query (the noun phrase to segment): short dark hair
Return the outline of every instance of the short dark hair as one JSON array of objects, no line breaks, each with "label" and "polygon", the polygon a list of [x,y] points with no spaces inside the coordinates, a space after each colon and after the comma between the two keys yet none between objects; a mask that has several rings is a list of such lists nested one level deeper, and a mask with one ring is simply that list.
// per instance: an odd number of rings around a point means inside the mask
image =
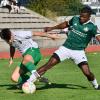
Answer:
[{"label": "short dark hair", "polygon": [[8,40],[12,39],[11,38],[11,33],[10,29],[6,28],[4,29],[2,29],[0,33],[0,35],[1,39]]},{"label": "short dark hair", "polygon": [[81,9],[80,13],[88,13],[90,16],[93,12],[92,10],[91,7],[87,6],[85,6]]}]

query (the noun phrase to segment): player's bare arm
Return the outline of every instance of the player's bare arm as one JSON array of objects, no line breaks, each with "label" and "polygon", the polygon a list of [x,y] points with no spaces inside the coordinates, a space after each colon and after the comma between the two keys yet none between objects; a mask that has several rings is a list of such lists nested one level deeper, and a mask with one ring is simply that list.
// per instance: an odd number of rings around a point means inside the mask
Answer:
[{"label": "player's bare arm", "polygon": [[14,47],[10,45],[10,57],[9,64],[10,66],[13,62],[13,58],[15,53],[15,47]]},{"label": "player's bare arm", "polygon": [[45,27],[44,30],[46,32],[56,29],[63,29],[68,27],[68,22],[66,21],[64,22],[52,27]]},{"label": "player's bare arm", "polygon": [[56,33],[52,33],[54,34],[51,33],[41,32],[33,32],[33,36],[34,36],[47,37],[53,39],[53,40],[58,39],[61,37]]}]

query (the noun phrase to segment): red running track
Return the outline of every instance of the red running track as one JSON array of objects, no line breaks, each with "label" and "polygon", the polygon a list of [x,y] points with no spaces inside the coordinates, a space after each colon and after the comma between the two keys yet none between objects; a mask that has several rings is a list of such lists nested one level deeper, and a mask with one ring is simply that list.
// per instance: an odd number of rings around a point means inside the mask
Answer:
[{"label": "red running track", "polygon": [[[93,45],[89,46],[86,48],[86,52],[100,52],[100,45]],[[52,55],[52,53],[58,48],[48,48],[44,49],[40,49],[43,56]],[[8,58],[9,58],[9,52],[0,52],[0,59],[5,58],[3,59]],[[21,55],[17,50],[14,57],[15,58],[21,57]]]}]

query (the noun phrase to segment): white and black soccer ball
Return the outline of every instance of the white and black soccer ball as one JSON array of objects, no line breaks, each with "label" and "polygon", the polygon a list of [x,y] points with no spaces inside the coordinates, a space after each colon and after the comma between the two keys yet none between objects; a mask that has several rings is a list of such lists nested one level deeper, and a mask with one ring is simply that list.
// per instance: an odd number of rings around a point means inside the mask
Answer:
[{"label": "white and black soccer ball", "polygon": [[36,88],[35,84],[27,82],[25,82],[22,86],[22,91],[27,94],[30,94],[35,93],[36,89]]}]

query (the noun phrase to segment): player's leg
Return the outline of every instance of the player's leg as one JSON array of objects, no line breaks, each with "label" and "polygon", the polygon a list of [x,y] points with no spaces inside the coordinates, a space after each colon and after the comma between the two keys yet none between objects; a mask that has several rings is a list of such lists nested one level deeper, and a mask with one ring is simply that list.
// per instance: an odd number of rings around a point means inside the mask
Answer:
[{"label": "player's leg", "polygon": [[98,88],[98,86],[99,86],[95,77],[91,71],[90,72],[89,66],[87,60],[87,58],[84,51],[83,50],[81,51],[74,51],[73,54],[74,55],[73,58],[75,62],[79,67],[82,71],[85,76],[87,77],[88,81],[90,81],[94,88]]},{"label": "player's leg", "polygon": [[11,78],[14,82],[23,83],[23,81],[27,80],[28,77],[24,77],[27,75],[24,75],[28,72],[31,72],[36,69],[36,65],[39,61],[40,60],[40,56],[39,53],[35,52],[35,50],[32,50],[30,49],[26,51],[23,56],[23,60],[22,60],[21,64],[18,65],[13,72],[13,73]]},{"label": "player's leg", "polygon": [[59,63],[61,61],[57,60],[60,58],[56,58],[56,55],[55,57],[56,54],[53,54],[47,63],[41,67],[36,71],[32,72],[32,74],[28,80],[28,82],[34,82],[38,79],[36,78],[39,78],[47,71],[55,65]]},{"label": "player's leg", "polygon": [[53,54],[48,62],[37,70],[37,72],[38,72],[40,76],[44,74],[44,73],[55,65],[61,62],[62,61],[66,60],[64,59],[69,59],[70,56],[69,49],[65,48],[67,47],[61,46],[59,49],[54,52],[54,54]]},{"label": "player's leg", "polygon": [[[39,49],[37,48],[38,49],[34,48],[29,50],[25,53],[27,54],[24,54],[24,59],[23,64],[25,65],[29,72],[31,72],[31,73],[35,71],[36,70],[36,66],[40,60],[41,58],[41,54]],[[42,76],[37,80],[40,82],[42,82],[48,84],[50,83],[48,79]],[[33,58],[29,58],[29,54],[30,56]]]},{"label": "player's leg", "polygon": [[[27,72],[27,70],[23,64],[22,63],[18,65],[13,72],[11,77],[12,81],[19,83],[19,84],[24,82],[26,80],[29,78],[26,74]],[[27,79],[25,79],[26,77]]]},{"label": "player's leg", "polygon": [[36,70],[36,66],[39,62],[41,59],[41,54],[39,49],[37,48],[30,48],[23,54],[23,58],[24,57],[22,62],[31,73],[32,70]]},{"label": "player's leg", "polygon": [[89,66],[87,62],[82,62],[78,64],[78,65],[82,71],[85,76],[87,77],[88,81],[90,81],[93,86],[95,89],[99,89],[99,86],[95,77],[93,73],[90,71]]},{"label": "player's leg", "polygon": [[19,76],[20,78],[20,72],[19,74],[20,67],[18,65],[14,70],[11,77],[11,80],[15,82],[18,82]]},{"label": "player's leg", "polygon": [[36,67],[34,63],[34,60],[32,56],[28,54],[26,54],[23,58],[22,64],[23,64],[25,68],[26,66],[26,68],[30,73],[31,71],[36,69]]},{"label": "player's leg", "polygon": [[40,67],[37,71],[40,76],[42,75],[51,68],[55,65],[59,63],[60,61],[60,60],[57,54],[55,53],[54,53],[46,64]]},{"label": "player's leg", "polygon": [[36,70],[38,71],[33,72],[29,79],[28,78],[28,82],[35,82],[37,79],[38,78],[51,68],[55,65],[59,63],[67,58],[68,58],[69,52],[68,54],[68,50],[64,47],[62,46],[57,50],[55,52],[51,57],[48,62],[38,69]]}]

